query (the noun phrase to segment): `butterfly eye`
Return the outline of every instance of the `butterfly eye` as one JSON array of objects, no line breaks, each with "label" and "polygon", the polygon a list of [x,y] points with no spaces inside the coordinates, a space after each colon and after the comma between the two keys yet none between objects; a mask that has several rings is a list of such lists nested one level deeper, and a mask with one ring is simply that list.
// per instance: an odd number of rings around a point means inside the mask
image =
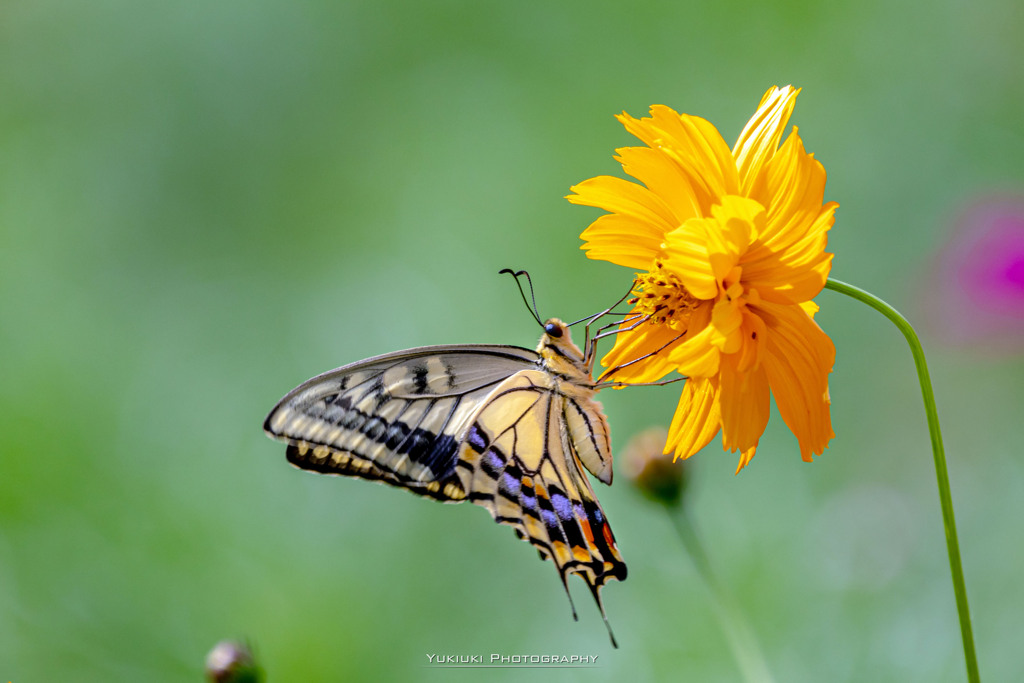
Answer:
[{"label": "butterfly eye", "polygon": [[554,338],[558,338],[562,337],[563,331],[562,326],[554,322],[547,322],[544,327],[546,334]]}]

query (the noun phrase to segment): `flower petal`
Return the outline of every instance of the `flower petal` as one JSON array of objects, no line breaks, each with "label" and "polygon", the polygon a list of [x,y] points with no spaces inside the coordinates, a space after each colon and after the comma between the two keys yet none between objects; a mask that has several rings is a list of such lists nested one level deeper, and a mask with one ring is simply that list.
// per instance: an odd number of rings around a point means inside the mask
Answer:
[{"label": "flower petal", "polygon": [[709,300],[717,297],[723,286],[723,282],[739,262],[764,222],[764,209],[756,201],[732,195],[721,198],[721,203],[712,207],[712,218],[691,218],[679,228],[666,234],[664,252],[665,258],[664,267],[674,273],[694,296],[700,299]]},{"label": "flower petal", "polygon": [[564,197],[572,204],[582,204],[586,206],[595,206],[611,213],[622,213],[635,216],[655,225],[664,228],[666,232],[676,227],[672,212],[664,200],[642,185],[609,175],[600,175],[569,187],[575,194]]},{"label": "flower petal", "polygon": [[768,209],[769,223],[761,239],[762,245],[776,251],[784,250],[793,243],[804,239],[823,208],[826,173],[822,165],[810,154],[806,152],[795,125],[793,131],[770,161],[764,167],[764,183],[761,196],[753,197]]},{"label": "flower petal", "polygon": [[724,355],[720,364],[720,395],[719,399],[722,423],[723,445],[724,450],[745,452],[755,447],[767,424],[770,413],[770,396],[769,383],[763,367],[755,368],[747,372],[737,370],[737,358],[731,355]]},{"label": "flower petal", "polygon": [[792,112],[799,90],[788,85],[780,89],[774,86],[767,91],[753,116],[744,128],[732,150],[739,171],[740,183],[740,195],[757,196],[756,186],[761,176],[762,168],[774,155],[785,127]]},{"label": "flower petal", "polygon": [[761,313],[768,327],[763,365],[780,415],[798,439],[802,460],[811,461],[812,455],[820,455],[834,434],[831,424],[828,378],[834,364],[835,349],[831,340],[801,307],[785,306],[764,302]]},{"label": "flower petal", "polygon": [[713,305],[710,329],[714,330],[710,342],[723,353],[732,354],[739,351],[743,342],[741,330],[744,316],[741,310],[740,301],[721,298]]},{"label": "flower petal", "polygon": [[740,228],[731,228],[742,232],[730,237],[730,241],[736,244],[736,250],[746,249],[751,241],[758,239],[766,224],[766,209],[761,203],[754,199],[735,195],[729,195],[721,198],[719,204],[712,208],[712,215],[724,225],[733,219],[738,219]]},{"label": "flower petal", "polygon": [[[830,272],[833,254],[819,251],[815,257],[790,253],[795,262],[791,264],[781,260],[777,261],[774,267],[768,267],[772,261],[765,260],[749,267],[744,263],[744,275],[748,277],[747,284],[749,288],[755,289],[764,300],[780,304],[799,304],[814,298],[823,288]],[[806,259],[801,263],[800,258]]]},{"label": "flower petal", "polygon": [[637,270],[645,270],[662,252],[663,237],[649,224],[633,216],[621,214],[605,214],[594,221],[581,235],[585,242],[580,248],[587,251],[588,259],[603,260]]},{"label": "flower petal", "polygon": [[712,218],[695,218],[687,221],[679,228],[668,233],[665,238],[665,256],[664,267],[677,276],[691,294],[698,299],[711,300],[718,296],[719,288],[719,280],[712,265],[710,250],[710,241],[718,232],[718,221]]},{"label": "flower petal", "polygon": [[720,429],[720,414],[717,397],[717,379],[688,378],[685,382],[666,442],[665,454],[674,451],[676,458],[688,458],[707,445]]},{"label": "flower petal", "polygon": [[[703,215],[702,200],[693,186],[693,178],[663,149],[655,149],[648,147],[630,147],[617,150],[617,159],[622,165],[624,172],[640,181],[652,192],[665,202],[673,214],[672,227],[680,225],[689,218]],[[703,198],[703,206],[708,201]]]},{"label": "flower petal", "polygon": [[748,305],[743,308],[742,326],[740,330],[740,336],[742,340],[742,348],[736,355],[736,367],[738,371],[745,372],[759,365],[763,355],[764,343],[767,338],[767,328],[763,319]]},{"label": "flower petal", "polygon": [[706,237],[709,245],[708,249],[713,269],[719,282],[723,281],[736,265],[741,257],[747,250],[752,239],[756,235],[755,220],[763,224],[764,211],[757,202],[738,196],[722,197],[722,203],[712,208],[713,215],[717,222],[717,226],[710,227]]},{"label": "flower petal", "polygon": [[751,461],[755,454],[756,450],[756,446],[754,446],[741,453],[741,456],[739,460],[735,474],[737,474]]},{"label": "flower petal", "polygon": [[[675,365],[680,373],[688,377],[699,377],[706,378],[715,375],[719,370],[719,361],[721,354],[717,347],[713,343],[718,333],[711,325],[705,325],[694,337],[688,337],[688,341],[678,344],[671,349],[668,356],[668,360]],[[710,309],[710,306],[702,306],[699,310]],[[691,330],[694,330],[693,318],[691,318]]]},{"label": "flower petal", "polygon": [[570,188],[577,194],[566,196],[571,203],[598,207],[610,212],[594,221],[580,236],[587,242],[581,247],[588,251],[588,257],[639,269],[647,267],[658,254],[666,232],[677,227],[672,211],[659,196],[642,186],[623,179],[609,176],[599,176],[580,183]]},{"label": "flower petal", "polygon": [[662,198],[641,185],[614,176],[600,176],[583,181],[569,189],[577,194],[566,196],[571,203],[598,207],[610,212],[633,216],[639,220],[649,224],[662,234],[677,227],[672,211]]},{"label": "flower petal", "polygon": [[662,105],[651,106],[649,118],[636,119],[626,114],[618,117],[628,131],[652,148],[661,150],[673,159],[690,179],[690,183],[706,213],[717,197],[738,193],[739,185],[735,161],[732,153],[716,128],[704,118],[678,113],[669,107]]},{"label": "flower petal", "polygon": [[838,205],[833,202],[822,205],[826,173],[819,163],[805,151],[795,129],[778,152],[765,167],[764,193],[760,199],[768,208],[768,219],[759,241],[743,259],[745,280],[767,300],[779,303],[800,303],[816,296],[824,285],[831,268],[831,254],[826,253],[827,233],[834,220],[833,214]]}]

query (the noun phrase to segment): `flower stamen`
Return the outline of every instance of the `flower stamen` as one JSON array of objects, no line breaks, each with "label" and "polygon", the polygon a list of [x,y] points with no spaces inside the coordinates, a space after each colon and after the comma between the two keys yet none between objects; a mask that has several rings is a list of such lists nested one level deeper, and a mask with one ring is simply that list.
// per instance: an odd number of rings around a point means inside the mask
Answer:
[{"label": "flower stamen", "polygon": [[630,299],[629,303],[635,306],[636,313],[646,317],[651,324],[668,326],[673,329],[686,329],[690,314],[701,302],[688,291],[682,281],[673,272],[665,270],[661,261],[655,258],[650,272],[637,275],[635,292],[637,296]]}]

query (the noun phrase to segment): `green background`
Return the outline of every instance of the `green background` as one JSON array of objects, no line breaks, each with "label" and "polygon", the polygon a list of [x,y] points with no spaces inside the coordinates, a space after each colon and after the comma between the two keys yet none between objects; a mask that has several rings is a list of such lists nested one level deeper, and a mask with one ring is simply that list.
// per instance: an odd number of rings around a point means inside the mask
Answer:
[{"label": "green background", "polygon": [[[3,681],[197,681],[206,652],[223,637],[249,638],[271,681],[476,678],[473,673],[425,668],[428,654],[597,654],[596,669],[539,672],[549,679],[732,681],[739,676],[710,598],[662,511],[642,499],[621,476],[611,489],[595,484],[631,573],[602,593],[622,649],[614,651],[582,582],[571,580],[581,622],[574,624],[554,569],[477,507],[439,505],[387,487],[297,472],[259,426],[278,397],[311,375],[374,354],[428,343],[489,342],[534,346],[539,333],[501,267],[530,269],[542,315],[575,319],[608,305],[628,286],[630,271],[583,258],[577,234],[600,212],[566,203],[569,186],[593,175],[619,172],[612,149],[632,142],[612,115],[660,103],[709,118],[731,144],[769,85],[803,86],[793,121],[830,174],[826,197],[842,203],[830,241],[835,277],[863,285],[919,319],[928,295],[928,269],[963,206],[992,191],[1019,191],[1024,181],[1024,11],[1016,0],[829,3],[476,2],[178,1],[163,2],[11,0],[0,9],[0,670]],[[774,418],[752,465],[740,475],[716,442],[689,463],[689,508],[720,579],[734,590],[778,681],[958,681],[964,670],[927,435],[909,354],[895,329],[863,305],[825,291],[819,321],[835,340],[839,355],[831,383],[836,440],[814,464],[801,463],[793,436]],[[944,345],[925,329],[946,440],[982,673],[990,680],[1020,680],[1024,493],[1022,356]],[[618,452],[634,432],[670,420],[678,387],[603,394]],[[536,670],[485,671],[487,680],[524,680]]]}]

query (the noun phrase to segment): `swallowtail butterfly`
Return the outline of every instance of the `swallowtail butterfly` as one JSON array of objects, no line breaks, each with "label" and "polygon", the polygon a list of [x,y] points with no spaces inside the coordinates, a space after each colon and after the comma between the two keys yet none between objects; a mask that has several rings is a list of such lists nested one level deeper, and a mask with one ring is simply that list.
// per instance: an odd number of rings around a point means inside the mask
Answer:
[{"label": "swallowtail butterfly", "polygon": [[533,544],[542,558],[553,560],[568,595],[567,575],[577,574],[586,582],[607,624],[599,590],[610,579],[625,579],[627,571],[604,513],[583,469],[609,485],[613,479],[609,424],[594,396],[600,386],[591,379],[597,337],[588,341],[586,355],[571,340],[568,325],[557,319],[548,319],[536,351],[506,345],[450,345],[421,347],[370,358],[316,376],[291,391],[270,411],[263,426],[269,436],[287,443],[287,460],[302,469],[379,481],[445,502],[469,501],[487,509],[498,523],[513,527],[518,537]]}]

